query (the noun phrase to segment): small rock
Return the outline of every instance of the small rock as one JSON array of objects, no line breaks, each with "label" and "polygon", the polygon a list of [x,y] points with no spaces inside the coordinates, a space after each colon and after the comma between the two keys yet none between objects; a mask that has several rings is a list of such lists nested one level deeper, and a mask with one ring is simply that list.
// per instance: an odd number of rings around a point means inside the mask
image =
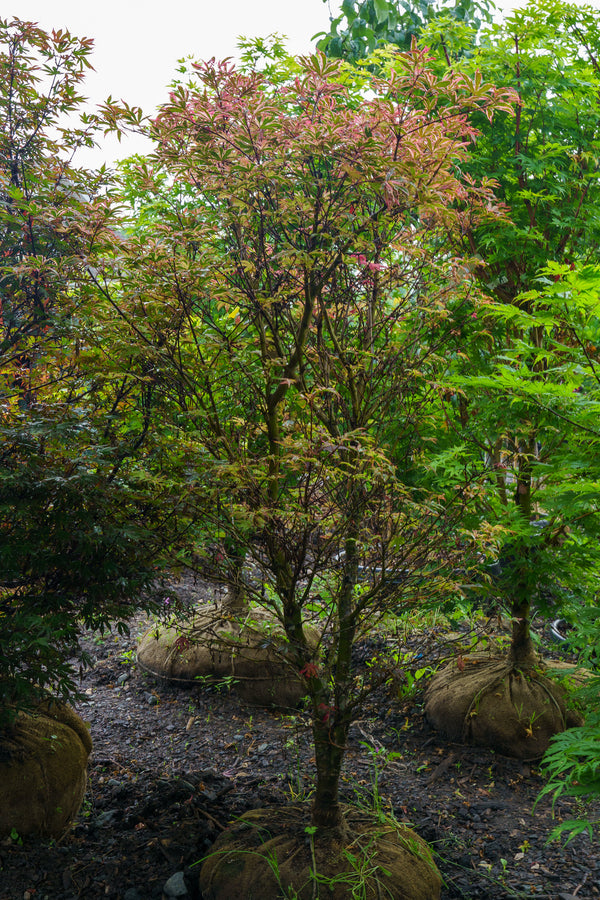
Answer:
[{"label": "small rock", "polygon": [[126,672],[122,674],[117,678],[117,684],[121,686],[125,684],[125,683],[130,677],[130,672]]},{"label": "small rock", "polygon": [[152,706],[153,705],[158,705],[159,701],[157,697],[149,692],[144,692],[143,696],[147,703]]},{"label": "small rock", "polygon": [[96,819],[95,824],[100,827],[106,826],[112,824],[112,823],[118,814],[118,809],[111,809],[103,811]]},{"label": "small rock", "polygon": [[486,858],[490,860],[497,860],[501,858],[504,851],[499,841],[491,840],[493,841],[488,842],[484,849],[484,853]]},{"label": "small rock", "polygon": [[196,789],[194,785],[187,781],[183,779],[179,780],[179,785],[182,789],[191,793],[194,793]]},{"label": "small rock", "polygon": [[141,896],[135,888],[129,888],[123,896],[123,900],[142,900]]},{"label": "small rock", "polygon": [[164,895],[168,898],[176,898],[189,896],[183,873],[181,871],[176,873],[168,879],[163,888]]},{"label": "small rock", "polygon": [[175,730],[175,726],[172,724],[170,724],[166,726],[166,731],[171,732]]}]

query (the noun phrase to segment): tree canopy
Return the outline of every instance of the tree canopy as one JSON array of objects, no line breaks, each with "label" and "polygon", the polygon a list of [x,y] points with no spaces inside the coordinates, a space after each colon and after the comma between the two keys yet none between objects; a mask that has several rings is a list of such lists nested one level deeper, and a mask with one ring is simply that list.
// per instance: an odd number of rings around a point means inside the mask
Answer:
[{"label": "tree canopy", "polygon": [[[194,448],[189,477],[196,483],[199,525],[207,531],[200,549],[221,581],[231,578],[230,547],[242,548],[252,564],[246,575],[245,592],[281,620],[288,639],[288,663],[304,676],[312,710],[318,773],[313,819],[317,826],[339,824],[338,782],[348,728],[367,685],[354,677],[351,651],[354,641],[388,611],[428,600],[447,571],[446,558],[452,554],[449,530],[468,485],[461,485],[446,506],[431,491],[411,489],[404,478],[443,358],[448,298],[464,297],[462,263],[434,250],[435,236],[460,227],[462,220],[493,215],[493,201],[487,186],[461,180],[455,162],[466,156],[473,133],[466,115],[472,108],[506,108],[509,99],[486,84],[452,73],[436,78],[422,52],[398,58],[397,69],[386,79],[371,79],[371,97],[358,99],[339,78],[339,66],[319,54],[301,61],[299,73],[276,85],[259,72],[242,73],[229,63],[196,65],[196,84],[176,86],[151,127],[158,150],[136,175],[141,203],[162,210],[152,239],[133,233],[115,302],[127,322],[143,320],[144,344],[157,349],[157,377],[170,408],[177,409],[181,439]],[[322,631],[321,654],[315,658],[305,630],[315,620]]]}]

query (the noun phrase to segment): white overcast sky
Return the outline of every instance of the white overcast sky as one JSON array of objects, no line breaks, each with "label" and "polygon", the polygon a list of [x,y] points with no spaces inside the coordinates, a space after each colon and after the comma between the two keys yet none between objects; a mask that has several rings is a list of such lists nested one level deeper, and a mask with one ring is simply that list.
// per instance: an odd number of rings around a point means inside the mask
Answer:
[{"label": "white overcast sky", "polygon": [[[167,97],[166,87],[175,74],[177,60],[190,55],[197,59],[222,58],[235,55],[238,36],[265,36],[274,32],[286,35],[288,48],[293,54],[310,52],[314,47],[312,37],[316,32],[328,30],[330,12],[336,16],[342,0],[267,0],[132,0],[103,0],[97,3],[86,0],[12,0],[1,16],[37,22],[44,28],[69,30],[74,36],[94,38],[94,52],[91,59],[95,72],[89,72],[83,91],[94,105],[111,95],[116,99],[122,98],[150,113]],[[134,152],[144,152],[147,148],[132,138],[120,145],[107,143],[90,158],[78,157],[78,163],[89,166],[99,165],[103,158],[108,162]],[[518,0],[496,0],[496,6],[505,11],[521,4]]]}]

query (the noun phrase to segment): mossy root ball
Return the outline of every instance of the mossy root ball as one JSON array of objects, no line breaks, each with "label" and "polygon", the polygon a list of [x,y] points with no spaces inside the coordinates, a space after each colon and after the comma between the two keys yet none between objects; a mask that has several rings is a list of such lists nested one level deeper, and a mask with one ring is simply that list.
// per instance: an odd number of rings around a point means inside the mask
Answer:
[{"label": "mossy root ball", "polygon": [[92,747],[89,731],[80,717],[70,708],[59,702],[47,702],[32,714],[19,713],[13,724],[0,735],[0,837],[6,837],[14,830],[20,835],[34,834],[45,837],[59,837],[78,812],[85,793],[87,778],[87,763]]},{"label": "mossy root ball", "polygon": [[312,900],[316,896],[337,900],[358,896],[368,900],[439,900],[441,879],[427,844],[406,826],[390,822],[382,823],[363,811],[346,807],[343,828],[322,830],[310,837],[306,830],[310,823],[310,805],[251,810],[242,816],[217,839],[201,868],[199,883],[204,900],[275,900],[293,896],[299,900]]},{"label": "mossy root ball", "polygon": [[521,671],[504,658],[491,657],[484,654],[473,654],[446,665],[432,678],[425,695],[425,714],[431,725],[450,740],[489,748],[504,755],[527,760],[538,760],[545,752],[552,736],[582,722],[581,716],[569,704],[568,690],[550,677],[543,664],[529,671]]}]

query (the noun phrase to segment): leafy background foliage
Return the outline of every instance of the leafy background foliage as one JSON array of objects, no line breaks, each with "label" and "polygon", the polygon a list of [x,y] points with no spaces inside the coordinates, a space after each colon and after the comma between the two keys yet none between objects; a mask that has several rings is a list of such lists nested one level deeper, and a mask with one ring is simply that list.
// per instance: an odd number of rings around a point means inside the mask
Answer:
[{"label": "leafy background foliage", "polygon": [[[146,128],[141,111],[112,102],[74,127],[91,43],[20,22],[0,21],[0,301],[0,710],[4,720],[51,688],[68,697],[73,691],[78,632],[123,622],[135,607],[160,605],[160,575],[167,566],[188,561],[271,609],[285,624],[296,668],[307,673],[322,773],[337,774],[349,721],[368,686],[351,684],[350,649],[358,635],[405,606],[433,603],[459,576],[512,611],[516,641],[525,639],[531,604],[574,619],[579,629],[573,638],[592,662],[598,589],[598,116],[600,39],[597,13],[585,6],[534,0],[502,22],[491,22],[489,4],[345,0],[311,63],[292,60],[278,38],[244,43],[240,68],[183,63],[150,132],[157,142],[155,154],[122,162],[116,180],[72,166],[71,155],[105,129]],[[597,792],[596,718],[586,728],[560,737],[548,759],[552,791]],[[306,614],[324,610],[335,662],[316,670],[303,636]],[[260,588],[240,577],[247,556],[261,572]],[[361,577],[366,567],[376,573],[367,587]]]}]

